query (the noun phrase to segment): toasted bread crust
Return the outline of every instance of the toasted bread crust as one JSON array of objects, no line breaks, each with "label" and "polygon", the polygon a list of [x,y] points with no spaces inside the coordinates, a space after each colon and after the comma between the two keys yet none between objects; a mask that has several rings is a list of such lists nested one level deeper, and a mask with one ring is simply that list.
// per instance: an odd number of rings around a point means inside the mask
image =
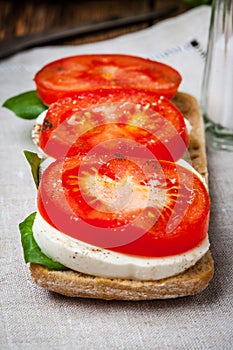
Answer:
[{"label": "toasted bread crust", "polygon": [[187,161],[191,160],[191,165],[202,175],[204,179],[208,182],[207,162],[206,155],[205,133],[203,120],[198,102],[194,97],[186,93],[178,92],[172,101],[180,110],[183,114],[185,118],[189,121],[192,127],[190,135],[190,139],[188,153],[186,157]]},{"label": "toasted bread crust", "polygon": [[[164,299],[172,298],[196,294],[206,288],[213,276],[214,270],[214,263],[210,252],[207,252],[195,265],[184,272],[178,275],[156,281],[141,281],[118,279],[103,278],[84,274],[70,270],[64,271],[51,271],[40,265],[32,263],[30,265],[31,276],[38,285],[49,290],[66,296],[92,298],[99,298],[107,300],[141,300]],[[184,157],[193,164],[191,165],[207,180],[207,166],[205,146],[205,139],[203,122],[198,103],[195,98],[188,94],[184,93],[177,93],[173,101],[189,121],[192,126],[190,137],[189,153]]]},{"label": "toasted bread crust", "polygon": [[186,271],[176,276],[156,281],[140,281],[119,279],[115,278],[113,279],[91,276],[70,270],[66,271],[52,271],[47,269],[40,265],[34,264],[30,265],[31,274],[35,282],[42,287],[51,291],[64,295],[72,297],[100,298],[107,300],[141,300],[164,299],[172,298],[196,294],[201,291],[207,286],[213,275],[213,261],[210,252],[207,252],[205,256],[194,266],[190,268]]}]

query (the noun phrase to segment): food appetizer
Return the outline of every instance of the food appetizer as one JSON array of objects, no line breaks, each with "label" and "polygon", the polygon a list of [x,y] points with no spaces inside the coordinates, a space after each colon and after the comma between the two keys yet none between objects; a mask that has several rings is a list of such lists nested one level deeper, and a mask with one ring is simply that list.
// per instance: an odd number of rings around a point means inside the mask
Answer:
[{"label": "food appetizer", "polygon": [[200,292],[207,287],[213,275],[214,265],[209,248],[208,229],[210,208],[203,122],[196,98],[178,91],[182,76],[174,69],[162,63],[139,57],[126,55],[94,54],[63,58],[45,65],[35,76],[36,91],[31,91],[9,99],[3,104],[18,116],[37,119],[31,135],[38,149],[37,154],[25,150],[38,190],[36,211],[19,224],[25,261],[30,264],[31,276],[39,286],[66,296],[126,300],[166,299],[190,295]]}]

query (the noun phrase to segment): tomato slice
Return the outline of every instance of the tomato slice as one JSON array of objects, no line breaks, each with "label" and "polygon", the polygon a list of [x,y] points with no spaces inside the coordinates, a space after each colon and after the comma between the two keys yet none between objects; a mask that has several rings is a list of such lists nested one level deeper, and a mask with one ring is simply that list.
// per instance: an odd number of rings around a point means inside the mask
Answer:
[{"label": "tomato slice", "polygon": [[169,66],[155,61],[134,56],[114,54],[100,54],[90,55],[82,55],[63,58],[52,62],[46,65],[36,74],[34,79],[36,84],[38,94],[44,103],[49,105],[61,98],[73,95],[82,91],[115,88],[128,88],[143,89],[155,92],[168,98],[173,98],[181,82],[181,76],[176,70]]},{"label": "tomato slice", "polygon": [[[66,98],[58,101],[50,106],[45,118],[40,132],[39,141],[40,148],[47,154],[55,158],[67,155],[72,156],[76,154],[86,154],[94,147],[110,139],[115,140],[122,138],[132,140],[143,146],[148,148],[158,159],[176,160],[180,158],[186,150],[189,140],[183,116],[179,110],[167,99],[159,96],[155,93],[131,89],[111,89],[109,90],[100,90],[93,92],[87,92],[81,93],[75,98]],[[103,147],[103,152],[107,151]],[[115,147],[113,142],[112,147]]]},{"label": "tomato slice", "polygon": [[99,157],[94,154],[87,157],[74,157],[56,160],[45,171],[39,186],[38,197],[38,209],[43,218],[51,225],[67,235],[90,244],[126,254],[141,256],[156,257],[174,255],[190,250],[199,244],[206,236],[208,227],[210,203],[207,189],[196,173],[187,168],[172,162],[133,158],[118,158],[109,155],[100,161]]}]

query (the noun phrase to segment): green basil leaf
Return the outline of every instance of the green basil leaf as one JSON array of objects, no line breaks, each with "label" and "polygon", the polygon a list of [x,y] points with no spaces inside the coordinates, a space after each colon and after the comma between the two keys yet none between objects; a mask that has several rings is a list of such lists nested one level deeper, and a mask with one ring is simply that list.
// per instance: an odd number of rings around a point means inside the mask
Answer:
[{"label": "green basil leaf", "polygon": [[35,91],[30,91],[26,92],[10,98],[5,101],[2,106],[7,108],[15,113],[15,115],[21,118],[26,119],[33,119],[37,118],[40,113],[41,113],[48,108],[42,103],[42,102]]},{"label": "green basil leaf", "polygon": [[35,183],[37,188],[38,188],[39,184],[39,171],[40,165],[43,160],[37,155],[39,154],[30,151],[26,151],[25,149],[24,154],[31,168],[31,172]]},{"label": "green basil leaf", "polygon": [[33,213],[27,217],[24,221],[19,224],[19,227],[21,235],[21,240],[23,248],[24,254],[24,258],[26,263],[30,262],[32,263],[36,263],[45,266],[47,269],[52,270],[67,270],[68,268],[58,262],[54,261],[48,257],[41,251],[34,238],[32,228],[36,213]]}]

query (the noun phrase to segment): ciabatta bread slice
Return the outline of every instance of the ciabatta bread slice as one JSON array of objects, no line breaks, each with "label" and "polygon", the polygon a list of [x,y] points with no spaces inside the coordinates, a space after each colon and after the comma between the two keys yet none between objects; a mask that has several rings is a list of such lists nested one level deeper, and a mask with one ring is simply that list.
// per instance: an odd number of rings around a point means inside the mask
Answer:
[{"label": "ciabatta bread slice", "polygon": [[[38,285],[51,291],[64,295],[74,297],[99,298],[109,300],[115,299],[118,300],[141,300],[164,299],[192,295],[200,292],[206,288],[213,276],[214,270],[214,264],[209,250],[195,265],[184,272],[178,275],[156,281],[141,281],[104,278],[88,275],[70,270],[64,271],[51,271],[40,265],[32,263],[30,265],[31,276]],[[189,154],[185,157],[192,165],[203,177],[207,182],[207,165],[205,143],[204,125],[199,106],[195,98],[188,94],[184,93],[177,93],[173,101],[189,121],[192,127],[190,137]]]},{"label": "ciabatta bread slice", "polygon": [[142,300],[163,299],[172,298],[196,294],[204,289],[208,284],[213,274],[213,261],[210,252],[207,252],[205,256],[192,267],[183,273],[176,276],[156,281],[143,281],[103,278],[79,273],[71,270],[63,271],[54,271],[48,270],[41,265],[31,264],[30,268],[32,277],[37,284],[46,289],[64,295],[74,297],[99,298],[109,300],[115,299],[120,300]]}]

